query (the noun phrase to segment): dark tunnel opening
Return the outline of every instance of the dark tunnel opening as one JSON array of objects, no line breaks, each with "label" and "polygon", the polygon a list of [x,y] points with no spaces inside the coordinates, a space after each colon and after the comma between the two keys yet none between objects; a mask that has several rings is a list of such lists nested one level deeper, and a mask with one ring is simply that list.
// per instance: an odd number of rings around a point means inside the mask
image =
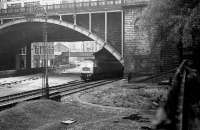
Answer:
[{"label": "dark tunnel opening", "polygon": [[[44,28],[44,24],[35,22],[36,23],[31,22],[29,23],[22,23],[14,25],[1,29],[0,34],[0,60],[1,58],[0,66],[0,70],[5,70],[16,69],[16,56],[19,52],[21,48],[25,47],[25,46],[30,49],[31,43],[36,42],[43,42],[44,37],[43,34]],[[68,28],[58,25],[47,23],[47,28],[48,42],[63,41],[71,42],[78,41],[90,41],[92,40],[88,37],[80,33]],[[31,60],[29,59],[25,58],[27,59],[25,60]]]}]

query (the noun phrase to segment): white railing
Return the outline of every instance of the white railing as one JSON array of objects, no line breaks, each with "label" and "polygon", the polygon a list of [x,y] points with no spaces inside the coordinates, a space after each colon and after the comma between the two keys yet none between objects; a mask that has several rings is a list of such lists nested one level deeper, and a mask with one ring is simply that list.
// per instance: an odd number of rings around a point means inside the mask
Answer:
[{"label": "white railing", "polygon": [[96,1],[81,2],[67,3],[58,4],[46,5],[36,5],[25,7],[12,7],[6,9],[2,9],[0,10],[0,14],[15,14],[22,13],[29,14],[33,13],[32,14],[36,13],[35,9],[39,6],[43,6],[47,11],[58,10],[65,10],[69,9],[79,11],[79,9],[83,9],[94,8],[102,8],[109,7],[112,11],[112,5],[113,7],[117,6],[121,6],[132,5],[141,4],[151,1],[149,0],[100,0]]}]

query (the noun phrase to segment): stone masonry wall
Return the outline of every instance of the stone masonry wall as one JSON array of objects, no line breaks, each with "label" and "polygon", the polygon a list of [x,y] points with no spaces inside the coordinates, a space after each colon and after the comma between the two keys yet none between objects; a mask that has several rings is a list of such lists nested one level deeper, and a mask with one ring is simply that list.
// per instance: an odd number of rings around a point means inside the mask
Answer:
[{"label": "stone masonry wall", "polygon": [[149,56],[151,52],[150,46],[150,42],[148,41],[148,37],[146,32],[141,30],[141,22],[140,18],[142,11],[145,8],[143,7],[125,7],[124,10],[124,53],[125,69],[125,73],[133,72],[134,73],[152,73],[153,69],[153,65],[152,65],[150,56]]},{"label": "stone masonry wall", "polygon": [[[144,10],[145,6],[141,7],[137,6],[139,7],[125,7],[124,10],[124,53],[125,69],[125,73],[129,73],[130,72],[135,73],[150,74],[154,74],[162,72],[165,72],[175,68],[178,64],[179,62],[178,58],[179,59],[177,47],[174,43],[167,43],[164,45],[153,45],[153,43],[150,43],[150,38],[152,38],[153,37],[149,35],[155,35],[153,34],[149,34],[146,30],[142,29],[143,25],[141,17],[142,11]],[[156,31],[156,28],[153,29]]]}]

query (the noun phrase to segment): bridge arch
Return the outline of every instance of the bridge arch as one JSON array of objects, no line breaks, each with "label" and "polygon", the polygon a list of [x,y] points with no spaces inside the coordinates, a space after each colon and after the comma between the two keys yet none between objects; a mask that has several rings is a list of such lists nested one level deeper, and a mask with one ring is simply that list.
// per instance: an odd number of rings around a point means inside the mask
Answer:
[{"label": "bridge arch", "polygon": [[[96,43],[100,45],[109,51],[122,65],[124,65],[124,61],[120,53],[110,45],[108,44],[95,34],[90,32],[90,31],[84,28],[77,25],[72,24],[68,22],[52,19],[47,19],[47,23],[59,25],[76,31],[90,38],[95,41],[96,41]],[[31,22],[37,22],[44,23],[45,21],[45,19],[43,18],[21,18],[23,19],[14,20],[4,24],[0,25],[0,30],[10,26],[22,23]]]}]

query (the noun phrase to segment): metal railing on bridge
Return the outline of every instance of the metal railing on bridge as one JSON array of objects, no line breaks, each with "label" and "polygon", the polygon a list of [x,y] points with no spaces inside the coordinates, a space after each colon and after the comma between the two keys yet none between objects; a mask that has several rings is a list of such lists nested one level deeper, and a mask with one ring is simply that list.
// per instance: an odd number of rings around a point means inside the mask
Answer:
[{"label": "metal railing on bridge", "polygon": [[17,16],[15,15],[21,16],[29,14],[36,14],[40,12],[38,8],[42,6],[45,8],[48,13],[48,14],[63,13],[76,13],[87,12],[104,11],[121,10],[123,6],[133,5],[146,4],[150,0],[97,0],[97,1],[79,2],[67,3],[63,2],[62,4],[42,5],[36,5],[25,7],[11,7],[6,9],[2,9],[0,10],[0,14],[1,18],[3,15],[4,17],[9,16]]}]

